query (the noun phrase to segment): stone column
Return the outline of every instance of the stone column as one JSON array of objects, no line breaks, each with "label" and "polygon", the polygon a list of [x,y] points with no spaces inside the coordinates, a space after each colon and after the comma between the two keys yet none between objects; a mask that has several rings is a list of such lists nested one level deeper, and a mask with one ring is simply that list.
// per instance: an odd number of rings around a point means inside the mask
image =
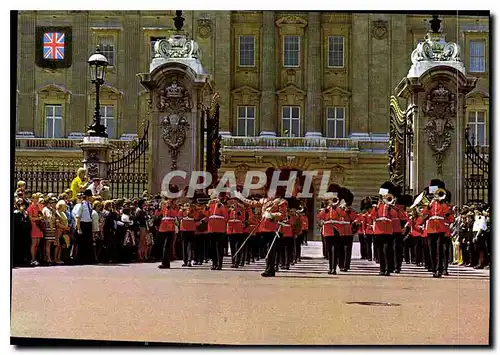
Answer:
[{"label": "stone column", "polygon": [[353,76],[352,87],[352,96],[350,120],[350,129],[352,137],[367,137],[369,124],[369,109],[368,105],[369,101],[368,89],[369,73],[369,14],[352,14],[352,51],[353,55],[351,59]]},{"label": "stone column", "polygon": [[220,119],[219,131],[222,136],[231,135],[231,129],[230,125],[231,117],[230,99],[231,91],[231,15],[230,11],[216,11],[215,30],[215,67],[214,74],[216,86],[216,90],[220,93],[219,103],[220,107],[219,115]]},{"label": "stone column", "polygon": [[273,11],[263,11],[262,42],[262,59],[261,80],[262,94],[261,92],[260,121],[260,136],[268,136],[275,137],[277,129],[276,98],[276,43],[275,15]]},{"label": "stone column", "polygon": [[308,48],[307,71],[307,101],[306,124],[306,132],[305,137],[321,137],[322,134],[321,86],[322,88],[321,77],[322,79],[321,52],[322,48],[321,41],[321,16],[320,12],[309,12],[308,17]]},{"label": "stone column", "polygon": [[140,71],[140,60],[139,56],[141,52],[137,50],[137,44],[142,42],[139,15],[137,11],[125,11],[124,31],[120,35],[124,39],[120,42],[124,44],[125,52],[123,53],[128,53],[127,59],[120,63],[120,72],[124,74],[122,79],[118,78],[120,86],[124,93],[130,93],[129,95],[125,94],[122,98],[122,120],[118,122],[121,126],[119,130],[122,134],[137,134],[141,136],[143,132],[138,132],[139,125],[143,117],[137,117],[138,107],[138,103],[137,94],[140,90],[140,86],[139,82],[136,78],[136,74]]},{"label": "stone column", "polygon": [[92,179],[96,178],[107,179],[107,174],[108,154],[110,146],[108,138],[100,137],[93,137],[87,136],[83,138],[83,142],[78,145],[83,149],[84,157],[83,162],[88,174],[89,178]]}]

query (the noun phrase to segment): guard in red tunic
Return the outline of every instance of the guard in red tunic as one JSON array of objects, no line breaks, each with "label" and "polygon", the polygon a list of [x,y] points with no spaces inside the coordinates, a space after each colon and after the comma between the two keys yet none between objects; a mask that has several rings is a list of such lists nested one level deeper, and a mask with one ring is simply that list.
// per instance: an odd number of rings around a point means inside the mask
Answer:
[{"label": "guard in red tunic", "polygon": [[344,208],[345,212],[345,216],[343,220],[345,231],[346,237],[345,235],[344,254],[344,267],[342,271],[347,272],[350,268],[352,253],[353,239],[355,234],[357,230],[357,226],[354,222],[357,217],[357,213],[352,208],[352,204],[354,199],[354,195],[352,193],[349,189],[345,189],[344,192],[345,200],[345,204]]},{"label": "guard in red tunic", "polygon": [[227,231],[228,211],[225,205],[225,196],[223,195],[219,197],[217,192],[214,189],[210,194],[212,199],[209,204],[208,223],[208,232],[210,236],[211,244],[211,248],[212,270],[221,270],[224,256],[224,249],[227,244]]},{"label": "guard in red tunic", "polygon": [[329,269],[328,274],[337,274],[337,265],[343,251],[342,246],[342,237],[343,230],[341,222],[341,210],[338,206],[342,197],[342,191],[340,187],[337,186],[331,189],[324,197],[327,201],[327,207],[319,211],[318,216],[322,229],[321,233],[324,240],[325,250],[329,264]]},{"label": "guard in red tunic", "polygon": [[409,229],[409,237],[411,246],[410,251],[412,260],[415,260],[415,264],[418,266],[421,266],[423,262],[422,234],[421,226],[422,220],[417,211],[412,211],[406,224],[405,228]]},{"label": "guard in red tunic", "polygon": [[159,210],[158,215],[162,217],[160,225],[158,231],[160,240],[163,244],[163,251],[162,262],[159,266],[160,269],[166,269],[170,268],[171,250],[172,245],[175,234],[176,228],[175,224],[178,212],[173,208],[173,204],[172,200],[168,199],[163,204],[160,211]]},{"label": "guard in red tunic", "polygon": [[[237,203],[235,199],[230,200],[231,205],[229,208],[229,217],[227,225],[227,234],[229,239],[231,254],[231,256],[234,256],[236,252],[240,247],[243,241],[244,230],[246,217],[244,208]],[[243,259],[244,255],[243,251],[240,251],[236,257],[237,258],[232,258],[232,268],[238,268],[240,264]]]},{"label": "guard in red tunic", "polygon": [[443,254],[444,235],[446,231],[445,221],[451,211],[447,203],[443,202],[446,197],[445,183],[439,179],[430,180],[429,187],[429,193],[434,195],[434,197],[430,204],[423,209],[423,215],[425,222],[425,230],[427,232],[433,277],[441,277],[443,273],[444,252]]},{"label": "guard in red tunic", "polygon": [[[371,216],[371,212],[376,205],[372,206],[373,202],[371,198],[367,197],[365,204],[366,211],[364,221],[365,219],[365,234],[366,244],[367,260],[372,261],[374,255],[373,250],[373,229],[374,221]],[[374,260],[378,260],[375,257]]]},{"label": "guard in red tunic", "polygon": [[183,267],[192,267],[192,260],[196,258],[194,258],[194,246],[196,226],[196,220],[197,214],[193,208],[190,203],[187,203],[179,209],[178,216],[180,222],[179,227],[180,232],[182,241]]},{"label": "guard in red tunic", "polygon": [[363,260],[367,259],[366,236],[366,199],[363,199],[360,204],[360,213],[357,214],[356,219],[352,222],[356,227],[359,242],[360,250],[360,259]]},{"label": "guard in red tunic", "polygon": [[394,200],[393,208],[396,213],[396,216],[392,218],[393,229],[394,247],[394,257],[393,262],[394,268],[396,273],[400,273],[402,268],[404,237],[403,232],[403,228],[407,221],[406,209],[405,206],[406,200],[401,194],[401,189],[399,186],[395,186],[393,190],[394,196]]},{"label": "guard in red tunic", "polygon": [[390,276],[390,268],[393,258],[393,227],[392,218],[396,218],[398,214],[394,210],[391,205],[394,198],[392,194],[394,187],[392,183],[387,181],[382,184],[379,190],[380,199],[376,207],[372,210],[371,215],[374,221],[374,236],[380,264],[380,270],[379,275]]},{"label": "guard in red tunic", "polygon": [[303,208],[299,213],[300,217],[301,227],[301,231],[299,235],[297,236],[296,241],[295,258],[294,262],[297,263],[297,262],[301,262],[301,247],[304,242],[305,239],[309,229],[309,220],[307,210],[304,206]]}]

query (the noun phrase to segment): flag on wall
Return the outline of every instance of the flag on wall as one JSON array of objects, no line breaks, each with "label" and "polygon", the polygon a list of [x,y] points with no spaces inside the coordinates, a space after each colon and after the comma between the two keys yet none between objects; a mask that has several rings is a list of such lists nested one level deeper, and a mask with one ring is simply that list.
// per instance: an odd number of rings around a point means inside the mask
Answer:
[{"label": "flag on wall", "polygon": [[71,27],[37,27],[36,32],[36,64],[40,67],[44,68],[57,69],[69,68],[71,65],[72,56],[71,49],[72,36]]}]

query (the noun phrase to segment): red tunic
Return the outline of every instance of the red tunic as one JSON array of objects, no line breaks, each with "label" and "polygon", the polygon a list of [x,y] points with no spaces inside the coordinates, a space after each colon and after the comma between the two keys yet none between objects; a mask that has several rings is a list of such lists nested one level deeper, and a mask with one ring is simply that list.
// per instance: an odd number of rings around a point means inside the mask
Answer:
[{"label": "red tunic", "polygon": [[[259,226],[259,232],[265,233],[268,232],[276,232],[278,226],[277,222],[281,220],[284,217],[275,216],[275,217],[271,219],[265,218],[263,215],[263,219]],[[271,213],[280,212],[281,214],[286,216],[287,212],[287,204],[286,202],[282,202],[278,207],[273,207],[273,210],[271,210]]]},{"label": "red tunic", "polygon": [[429,205],[425,207],[422,213],[424,217],[427,217],[426,225],[425,227],[427,234],[440,233],[446,233],[445,219],[450,212],[449,207],[446,203],[442,203],[438,201],[433,200]]},{"label": "red tunic", "polygon": [[198,214],[193,211],[191,209],[190,211],[178,212],[178,218],[180,218],[180,231],[187,231],[191,232],[196,230],[196,215]]},{"label": "red tunic", "polygon": [[226,233],[226,225],[228,218],[228,212],[226,207],[221,203],[215,201],[210,203],[209,209],[208,224],[208,233]]},{"label": "red tunic", "polygon": [[358,225],[358,232],[361,236],[362,235],[366,234],[366,214],[364,213],[359,213],[356,218],[353,222],[354,223],[357,225]]},{"label": "red tunic", "polygon": [[292,217],[288,218],[285,216],[281,216],[285,218],[284,219],[282,223],[281,229],[281,233],[282,233],[284,238],[293,238],[293,223],[295,223],[296,217],[294,216],[290,216]]},{"label": "red tunic", "polygon": [[323,222],[322,234],[324,238],[325,237],[335,236],[335,232],[336,230],[340,236],[344,235],[344,229],[341,222],[341,209],[337,208],[328,208],[319,213],[318,216]]},{"label": "red tunic", "polygon": [[422,236],[422,232],[421,227],[422,219],[419,217],[415,218],[410,218],[407,223],[410,228],[410,235],[413,237],[420,237]]},{"label": "red tunic", "polygon": [[302,226],[302,231],[310,229],[309,228],[308,222],[309,222],[308,216],[304,215],[302,215],[301,214],[300,219]]},{"label": "red tunic", "polygon": [[239,207],[237,207],[229,212],[229,217],[227,225],[227,234],[242,234],[244,233],[244,229],[245,215],[244,210]]},{"label": "red tunic", "polygon": [[160,213],[158,211],[158,215],[162,216],[162,218],[158,231],[161,232],[175,232],[175,223],[178,212],[172,208],[168,208],[165,205]]},{"label": "red tunic", "polygon": [[[207,223],[208,217],[208,211],[206,208],[202,208],[204,209],[199,210],[196,216],[196,227],[198,228],[202,222],[202,221],[206,223]],[[206,227],[204,231],[199,231],[197,228],[195,234],[199,235],[203,235],[208,233],[208,228],[207,229]]]},{"label": "red tunic", "polygon": [[346,231],[344,232],[346,236],[352,236],[353,234],[353,228],[352,223],[356,220],[357,216],[357,214],[352,208],[348,207],[345,211],[345,215],[343,218],[343,227]]},{"label": "red tunic", "polygon": [[244,233],[248,234],[252,232],[259,221],[258,222],[257,217],[254,213],[252,208],[250,207],[249,206],[246,210],[247,224],[246,228],[244,229]]},{"label": "red tunic", "polygon": [[391,218],[392,220],[392,225],[393,233],[395,234],[397,233],[402,234],[401,221],[405,220],[404,213],[402,210],[403,206],[399,205],[395,205],[394,209],[396,213],[396,216]]},{"label": "red tunic", "polygon": [[373,235],[390,235],[393,233],[392,222],[392,218],[397,218],[397,214],[395,210],[385,203],[379,202],[376,208],[373,209],[370,215],[374,220],[374,228]]},{"label": "red tunic", "polygon": [[373,235],[373,228],[374,220],[372,216],[371,215],[371,211],[374,209],[370,209],[365,215],[365,234],[368,235]]}]

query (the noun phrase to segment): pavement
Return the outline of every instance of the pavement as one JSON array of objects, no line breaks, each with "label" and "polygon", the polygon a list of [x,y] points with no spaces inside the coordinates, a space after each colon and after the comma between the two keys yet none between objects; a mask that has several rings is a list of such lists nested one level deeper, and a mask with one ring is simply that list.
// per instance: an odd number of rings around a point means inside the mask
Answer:
[{"label": "pavement", "polygon": [[264,268],[263,260],[238,269],[230,269],[227,257],[222,271],[211,271],[209,265],[183,269],[180,261],[173,262],[170,270],[159,270],[156,264],[136,264],[46,267],[13,269],[12,277],[11,337],[29,337],[180,343],[266,345],[487,345],[489,340],[490,284],[489,271],[450,266],[450,277],[435,279],[420,267],[404,264],[402,273],[386,277],[377,276],[378,270],[376,263],[358,259],[357,242],[350,272],[327,275],[327,262],[321,256],[321,242],[310,242],[304,249],[304,260],[288,270],[280,271],[275,278],[261,278],[260,273]]}]

